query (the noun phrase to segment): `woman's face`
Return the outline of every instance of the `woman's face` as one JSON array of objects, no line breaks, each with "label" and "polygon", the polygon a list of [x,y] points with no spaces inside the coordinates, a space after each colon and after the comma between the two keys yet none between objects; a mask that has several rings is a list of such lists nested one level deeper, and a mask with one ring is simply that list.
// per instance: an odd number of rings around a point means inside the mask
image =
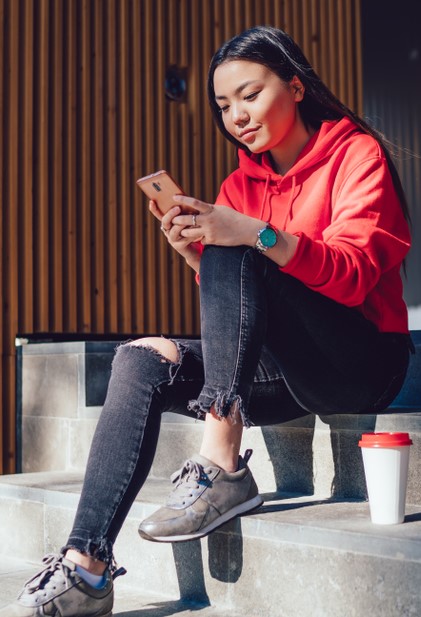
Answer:
[{"label": "woman's face", "polygon": [[296,76],[288,83],[282,80],[266,66],[251,61],[233,60],[219,65],[214,72],[214,86],[215,96],[226,130],[238,141],[243,144],[254,154],[269,150],[274,151],[290,147],[294,148],[294,144],[302,133],[304,127],[296,104],[303,99],[304,87]]}]

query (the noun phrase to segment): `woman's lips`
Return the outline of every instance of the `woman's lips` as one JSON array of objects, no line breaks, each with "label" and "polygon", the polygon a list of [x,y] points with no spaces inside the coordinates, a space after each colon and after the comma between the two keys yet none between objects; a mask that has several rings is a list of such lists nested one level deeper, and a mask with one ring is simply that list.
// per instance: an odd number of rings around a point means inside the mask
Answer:
[{"label": "woman's lips", "polygon": [[254,129],[249,129],[245,130],[240,133],[239,138],[243,140],[244,141],[248,141],[253,139],[258,129],[259,128],[252,128]]}]

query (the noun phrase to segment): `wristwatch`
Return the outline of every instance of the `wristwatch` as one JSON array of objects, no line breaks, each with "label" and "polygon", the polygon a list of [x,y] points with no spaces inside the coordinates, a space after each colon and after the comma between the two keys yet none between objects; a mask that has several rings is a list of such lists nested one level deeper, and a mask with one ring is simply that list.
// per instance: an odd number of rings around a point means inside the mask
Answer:
[{"label": "wristwatch", "polygon": [[266,226],[258,231],[255,247],[259,252],[263,253],[276,245],[278,238],[278,230],[272,225],[269,222]]}]

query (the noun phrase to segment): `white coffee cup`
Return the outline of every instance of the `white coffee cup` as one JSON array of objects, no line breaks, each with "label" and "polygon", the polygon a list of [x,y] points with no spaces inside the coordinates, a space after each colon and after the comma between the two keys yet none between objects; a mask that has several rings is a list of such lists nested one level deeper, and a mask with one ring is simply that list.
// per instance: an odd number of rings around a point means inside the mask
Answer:
[{"label": "white coffee cup", "polygon": [[358,445],[362,448],[363,461],[368,493],[371,519],[372,523],[385,525],[402,523],[404,520],[410,446],[412,442],[408,433],[368,433],[362,435]]}]

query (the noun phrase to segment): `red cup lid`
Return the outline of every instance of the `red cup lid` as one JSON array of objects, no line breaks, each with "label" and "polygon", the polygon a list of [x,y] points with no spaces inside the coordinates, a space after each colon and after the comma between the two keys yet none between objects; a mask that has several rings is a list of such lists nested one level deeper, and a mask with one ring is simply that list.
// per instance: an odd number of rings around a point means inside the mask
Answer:
[{"label": "red cup lid", "polygon": [[372,433],[362,434],[361,439],[358,445],[365,448],[388,448],[405,446],[409,446],[413,443],[408,433],[395,433],[380,432],[376,433]]}]

